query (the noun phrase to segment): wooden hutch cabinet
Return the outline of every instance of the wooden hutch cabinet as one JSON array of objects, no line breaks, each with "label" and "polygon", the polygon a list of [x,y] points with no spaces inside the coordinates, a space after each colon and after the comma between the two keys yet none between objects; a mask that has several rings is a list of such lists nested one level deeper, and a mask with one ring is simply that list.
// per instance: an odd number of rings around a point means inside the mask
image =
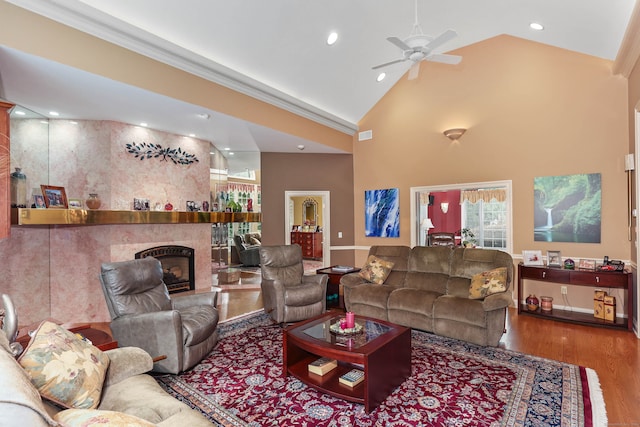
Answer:
[{"label": "wooden hutch cabinet", "polygon": [[303,259],[322,259],[322,248],[323,241],[322,236],[323,236],[322,232],[301,232],[295,231],[291,233],[291,244],[297,244],[301,246]]}]

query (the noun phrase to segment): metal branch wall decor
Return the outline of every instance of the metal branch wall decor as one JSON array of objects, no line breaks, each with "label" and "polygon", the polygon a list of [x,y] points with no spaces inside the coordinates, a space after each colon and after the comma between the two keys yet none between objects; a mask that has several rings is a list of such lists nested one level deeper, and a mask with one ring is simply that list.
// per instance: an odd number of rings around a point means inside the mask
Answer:
[{"label": "metal branch wall decor", "polygon": [[161,161],[166,161],[170,160],[175,164],[189,165],[195,162],[199,162],[198,158],[194,155],[182,150],[180,147],[176,148],[163,148],[160,144],[146,143],[144,142],[140,144],[134,142],[125,144],[127,151],[141,160],[152,158],[160,158]]}]

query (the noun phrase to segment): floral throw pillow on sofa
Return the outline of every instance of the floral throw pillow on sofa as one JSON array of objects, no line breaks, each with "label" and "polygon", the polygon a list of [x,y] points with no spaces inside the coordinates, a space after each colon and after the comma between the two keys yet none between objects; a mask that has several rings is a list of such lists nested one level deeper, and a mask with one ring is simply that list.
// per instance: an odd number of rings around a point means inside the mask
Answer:
[{"label": "floral throw pillow on sofa", "polygon": [[386,261],[373,255],[370,255],[365,264],[361,269],[359,273],[360,276],[369,282],[377,284],[382,284],[389,275],[394,265],[394,263],[390,261]]},{"label": "floral throw pillow on sofa", "polygon": [[482,299],[489,295],[506,291],[507,277],[507,267],[501,267],[492,270],[479,273],[472,277],[469,293],[469,299]]},{"label": "floral throw pillow on sofa", "polygon": [[51,322],[45,321],[38,327],[27,348],[18,360],[31,379],[32,384],[37,388],[41,396],[67,408],[81,408],[92,409],[98,406],[106,373],[110,360],[101,350],[60,326]]}]

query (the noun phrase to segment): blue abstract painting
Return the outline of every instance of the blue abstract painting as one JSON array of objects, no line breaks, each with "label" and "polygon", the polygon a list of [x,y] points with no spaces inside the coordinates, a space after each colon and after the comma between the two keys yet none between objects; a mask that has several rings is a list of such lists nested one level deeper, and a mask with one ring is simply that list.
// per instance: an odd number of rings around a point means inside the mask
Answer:
[{"label": "blue abstract painting", "polygon": [[365,191],[365,235],[368,237],[399,237],[399,191],[396,189],[370,190]]}]

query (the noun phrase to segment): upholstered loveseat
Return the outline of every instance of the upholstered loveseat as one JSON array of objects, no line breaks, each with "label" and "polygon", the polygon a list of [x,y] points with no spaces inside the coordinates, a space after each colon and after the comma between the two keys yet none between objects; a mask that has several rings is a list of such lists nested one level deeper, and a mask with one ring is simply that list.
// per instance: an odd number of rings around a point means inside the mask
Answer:
[{"label": "upholstered loveseat", "polygon": [[[61,409],[42,398],[26,371],[16,360],[11,353],[6,335],[0,329],[0,411],[0,427],[33,427],[56,426],[73,427],[83,425],[109,425],[183,427],[181,426],[200,427],[213,425],[199,413],[166,393],[153,378],[145,373],[151,369],[153,364],[151,356],[141,349],[132,347],[118,348],[104,352],[109,361],[105,379],[101,389],[99,404],[96,409]],[[51,360],[59,366],[66,364],[67,369],[55,369],[64,376],[65,371],[70,378],[80,378],[86,374],[71,375],[78,372],[79,363],[68,357],[60,357],[59,361]],[[51,386],[59,389],[65,389],[64,382],[56,382]],[[86,361],[83,366],[93,366],[90,362]],[[47,372],[48,376],[54,370],[53,366]],[[136,417],[135,421],[129,417]]]},{"label": "upholstered loveseat", "polygon": [[[512,303],[510,286],[513,280],[513,260],[509,254],[496,250],[439,246],[431,247],[418,246],[411,248],[404,246],[373,246],[369,253],[369,259],[373,256],[379,260],[394,263],[383,284],[368,283],[359,273],[352,273],[341,277],[346,309],[360,315],[382,319],[398,324],[481,345],[496,346],[504,331],[507,307]],[[503,289],[489,295],[485,287],[478,294],[477,283],[490,282],[485,278],[496,270],[503,275]]]}]

